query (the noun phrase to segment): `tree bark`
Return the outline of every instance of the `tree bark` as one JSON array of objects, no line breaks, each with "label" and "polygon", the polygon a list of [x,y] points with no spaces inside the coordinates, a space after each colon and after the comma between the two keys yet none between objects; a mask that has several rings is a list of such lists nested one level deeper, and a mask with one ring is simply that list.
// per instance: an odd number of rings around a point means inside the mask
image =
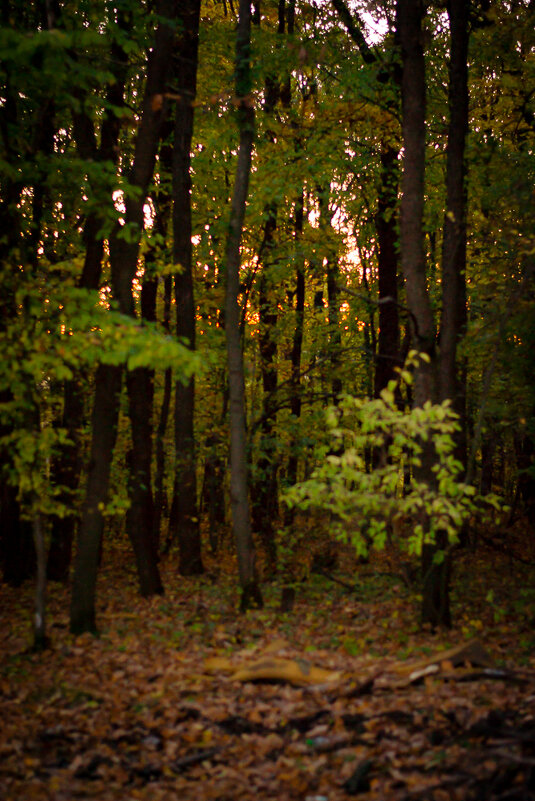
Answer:
[{"label": "tree bark", "polygon": [[377,399],[390,380],[396,377],[395,369],[400,363],[400,344],[397,281],[398,265],[397,203],[398,185],[398,149],[383,142],[381,146],[381,168],[376,225],[378,248],[379,326],[374,381],[374,394]]},{"label": "tree bark", "polygon": [[48,645],[48,639],[46,633],[46,555],[45,538],[42,523],[42,517],[40,512],[36,509],[34,513],[32,526],[37,565],[37,576],[35,592],[34,629],[34,636],[33,647],[35,651],[40,651],[45,649]]},{"label": "tree bark", "polygon": [[268,271],[269,261],[264,254],[269,254],[273,246],[273,236],[276,229],[276,206],[266,209],[268,215],[264,228],[264,235],[258,258],[262,261],[259,285],[259,347],[263,397],[260,430],[260,453],[255,466],[255,478],[252,489],[252,516],[254,529],[258,534],[263,546],[268,573],[275,574],[277,567],[277,550],[275,528],[278,515],[278,489],[276,455],[276,449],[274,437],[275,411],[273,407],[274,396],[278,386],[278,377],[276,361],[277,345],[274,335],[274,328],[277,322],[278,315],[272,301]]},{"label": "tree bark", "polygon": [[440,348],[440,400],[452,399],[455,409],[460,416],[461,426],[457,455],[466,467],[466,444],[465,371],[459,369],[457,354],[458,344],[466,329],[466,208],[467,202],[466,179],[467,174],[465,152],[468,129],[468,23],[469,5],[461,0],[449,0],[447,7],[450,25],[449,103],[449,119],[446,172],[446,212],[444,220],[442,260],[442,312],[439,344]]},{"label": "tree bark", "polygon": [[254,605],[262,606],[262,597],[258,581],[254,543],[252,538],[249,506],[244,374],[242,344],[240,333],[240,311],[238,302],[239,286],[240,246],[250,174],[255,124],[253,101],[251,95],[250,58],[251,6],[249,0],[240,0],[236,45],[236,90],[240,139],[225,257],[226,282],[225,327],[229,381],[230,442],[231,482],[230,492],[234,535],[236,544],[241,592],[241,606],[242,612]]},{"label": "tree bark", "polygon": [[[175,132],[173,156],[173,230],[174,234],[173,259],[178,268],[175,274],[176,330],[178,338],[186,341],[191,350],[195,349],[195,312],[191,237],[192,232],[190,156],[192,139],[197,78],[200,7],[200,0],[188,0],[181,4],[179,15],[180,28],[179,59],[176,79],[179,98],[175,105]],[[179,548],[179,572],[183,575],[196,575],[203,572],[197,493],[195,435],[194,427],[195,391],[194,378],[185,383],[177,381],[175,389],[175,461],[176,515],[174,520]]]},{"label": "tree bark", "polygon": [[[326,271],[327,281],[329,357],[331,370],[331,382],[332,402],[336,405],[343,388],[342,381],[339,374],[340,368],[340,351],[342,342],[339,318],[339,309],[340,305],[339,296],[339,286],[340,274],[337,253],[330,248],[326,258]],[[330,190],[329,186],[325,188],[318,187],[320,215],[319,224],[320,230],[327,230],[332,224],[332,214],[329,210]]]},{"label": "tree bark", "polygon": [[[398,0],[398,34],[401,47],[403,68],[402,79],[402,130],[404,149],[400,219],[400,259],[405,281],[407,300],[414,324],[414,344],[419,352],[424,352],[434,359],[435,349],[435,325],[429,296],[426,285],[426,268],[423,227],[425,163],[425,130],[426,94],[422,23],[424,13],[423,0]],[[433,396],[431,371],[422,366],[415,391],[415,401],[418,406]]]},{"label": "tree bark", "polygon": [[[75,373],[71,380],[65,382],[61,425],[66,431],[70,444],[63,446],[60,453],[53,463],[53,482],[62,489],[58,500],[68,507],[74,507],[67,516],[51,515],[51,536],[47,562],[47,577],[51,580],[63,582],[68,580],[72,555],[72,545],[79,518],[79,506],[75,498],[79,485],[82,468],[81,433],[86,413],[82,375]],[[78,156],[83,159],[117,164],[118,158],[117,144],[120,131],[120,120],[115,113],[107,111],[102,123],[100,137],[100,147],[97,146],[94,123],[87,114],[80,112],[73,114],[73,124]],[[103,221],[98,213],[94,212],[88,215],[82,237],[85,245],[85,258],[78,286],[83,289],[98,291],[101,278],[104,241],[98,235]],[[115,80],[108,89],[107,102],[112,108],[124,105],[124,87],[128,60],[122,48],[115,41],[111,48],[111,62],[115,71]],[[127,23],[123,15],[119,15],[118,24],[124,29]]]},{"label": "tree bark", "polygon": [[[296,266],[295,300],[295,323],[291,355],[290,410],[295,424],[300,419],[302,402],[301,397],[301,363],[304,323],[305,279],[305,272],[304,265],[300,260]],[[286,473],[288,486],[293,486],[297,481],[299,459],[298,458],[298,438],[295,433],[292,437],[291,449],[288,461]],[[304,203],[303,190],[295,203],[294,235],[297,241],[302,234],[304,217]],[[291,526],[294,518],[294,508],[287,508],[285,514],[285,526]]]},{"label": "tree bark", "polygon": [[[407,300],[414,328],[415,348],[428,356],[428,361],[421,361],[416,373],[414,399],[415,406],[421,406],[428,401],[435,402],[437,398],[435,324],[426,282],[423,224],[425,161],[425,125],[426,93],[422,22],[425,13],[422,0],[397,0],[397,28],[402,58],[402,125],[404,152],[400,222],[401,266],[404,274]],[[447,555],[439,565],[434,560],[438,550],[447,551],[447,542],[444,536],[437,535],[435,543],[422,544],[422,569],[423,581],[421,619],[433,627],[451,625],[449,597],[450,561]],[[418,477],[430,485],[435,481],[433,473],[434,453],[432,442],[424,442]],[[427,512],[422,512],[424,532],[428,525]]]},{"label": "tree bark", "polygon": [[[154,46],[149,61],[140,122],[136,140],[130,183],[141,191],[134,197],[127,197],[125,201],[125,224],[134,228],[136,236],[126,241],[120,226],[116,227],[110,239],[110,259],[113,291],[121,312],[132,317],[136,316],[132,284],[137,268],[140,238],[144,220],[144,204],[154,171],[156,155],[167,110],[164,95],[166,91],[175,39],[173,20],[177,17],[177,3],[173,0],[158,0],[157,11],[160,21],[156,30]],[[157,556],[153,535],[153,502],[151,481],[153,380],[152,370],[139,368],[128,373],[127,382],[132,438],[129,487],[130,508],[127,517],[128,532],[135,552],[141,595],[146,596],[163,592],[157,561]]]},{"label": "tree bark", "polygon": [[[167,496],[164,488],[165,466],[165,436],[170,412],[172,388],[172,368],[166,368],[164,375],[164,383],[163,392],[155,438],[155,460],[153,537],[157,551],[160,550],[162,517],[164,513],[168,514],[168,507]],[[170,331],[170,308],[172,285],[172,276],[166,276],[164,283],[164,300],[163,325],[165,330]]]},{"label": "tree bark", "polygon": [[[138,195],[126,198],[124,218],[127,225],[136,231],[136,237],[127,241],[121,234],[121,225],[117,225],[110,238],[110,260],[113,292],[122,313],[135,317],[136,313],[132,285],[136,273],[140,238],[143,225],[143,208],[149,185],[153,176],[156,154],[167,105],[161,100],[165,92],[174,39],[172,20],[176,14],[176,2],[172,0],[159,0],[157,7],[159,21],[149,61],[140,122],[136,140],[130,182],[140,190]],[[102,507],[107,500],[111,462],[116,436],[122,368],[102,365],[97,369],[95,399],[93,408],[91,458],[79,536],[71,605],[71,630],[77,633],[96,630],[94,602],[99,552],[103,528]],[[132,436],[132,448],[129,458],[130,475],[129,486],[130,507],[127,522],[136,559],[141,594],[147,596],[163,592],[153,537],[153,508],[151,482],[152,427],[152,377],[143,371],[131,371],[127,380]]]},{"label": "tree bark", "polygon": [[[398,149],[384,140],[381,144],[381,167],[377,214],[375,219],[378,247],[379,305],[379,333],[375,358],[374,396],[379,397],[381,391],[396,374],[394,368],[400,363],[399,320],[397,297],[398,245],[397,222],[398,166]],[[351,37],[359,49],[363,61],[367,64],[378,64],[377,56],[367,43],[362,31],[362,23],[355,11],[351,12],[343,0],[330,0]],[[393,79],[398,87],[400,76],[396,64],[381,68],[378,77],[379,84]],[[397,103],[388,100],[387,105],[397,107]]]},{"label": "tree bark", "polygon": [[71,598],[70,627],[72,633],[96,632],[95,595],[98,565],[104,522],[102,507],[107,501],[111,463],[116,440],[119,411],[119,400],[123,368],[119,366],[99,365],[95,379],[95,394],[92,418],[92,431],[91,450],[84,501],[79,529]]}]

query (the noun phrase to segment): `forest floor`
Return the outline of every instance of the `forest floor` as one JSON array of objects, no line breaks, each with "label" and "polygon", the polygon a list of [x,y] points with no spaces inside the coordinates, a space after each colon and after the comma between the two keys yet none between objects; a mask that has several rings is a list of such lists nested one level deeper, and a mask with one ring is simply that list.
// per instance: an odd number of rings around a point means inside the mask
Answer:
[{"label": "forest floor", "polygon": [[299,586],[293,612],[279,612],[280,586],[264,584],[265,608],[238,615],[235,567],[231,557],[219,558],[202,578],[180,578],[172,555],[161,563],[166,595],[146,601],[138,597],[127,544],[119,540],[105,557],[98,584],[98,637],[68,634],[69,589],[50,585],[48,624],[52,647],[42,653],[30,652],[33,585],[14,590],[0,585],[0,797],[6,801],[69,801],[88,798],[103,801],[203,801],[270,800],[339,801],[353,795],[367,801],[427,799],[435,801],[522,801],[535,798],[535,541],[517,530],[506,541],[459,552],[455,565],[452,630],[433,634],[418,627],[418,595],[398,575],[393,555],[379,554],[360,567],[349,559],[333,574],[341,583],[313,574]]}]

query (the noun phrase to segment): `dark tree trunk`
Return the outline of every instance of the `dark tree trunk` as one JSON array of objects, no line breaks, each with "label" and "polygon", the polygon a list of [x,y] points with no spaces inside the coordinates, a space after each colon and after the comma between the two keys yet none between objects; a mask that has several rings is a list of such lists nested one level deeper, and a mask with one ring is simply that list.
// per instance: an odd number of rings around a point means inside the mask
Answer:
[{"label": "dark tree trunk", "polygon": [[66,582],[69,576],[72,554],[72,547],[77,517],[74,510],[78,508],[76,493],[78,488],[82,466],[80,432],[84,417],[84,399],[80,376],[66,382],[64,388],[63,411],[61,424],[66,430],[69,444],[63,445],[61,452],[53,465],[53,483],[61,488],[58,500],[69,509],[65,516],[51,515],[51,535],[47,561],[47,578],[53,581]]},{"label": "dark tree trunk", "polygon": [[[169,23],[176,11],[176,4],[171,0],[159,0],[156,10],[160,19],[149,61],[140,123],[136,140],[130,182],[140,190],[136,197],[128,197],[125,202],[125,223],[138,232],[134,240],[125,241],[119,224],[110,237],[110,258],[113,292],[121,312],[132,317],[136,315],[132,284],[136,272],[141,232],[143,227],[143,207],[153,172],[162,124],[165,118],[166,104],[155,103],[155,97],[164,96],[174,40],[173,26]],[[80,529],[71,607],[71,631],[96,631],[94,602],[98,560],[103,528],[102,506],[107,500],[111,462],[116,436],[118,413],[118,399],[123,368],[100,365],[97,371],[92,423],[91,460]],[[152,438],[152,377],[143,371],[134,371],[128,376],[129,406],[132,434],[132,448],[129,458],[130,474],[128,487],[131,505],[127,519],[129,532],[136,558],[141,593],[145,596],[163,592],[159,574],[153,536],[151,470]]]},{"label": "dark tree trunk", "polygon": [[207,451],[204,464],[204,476],[201,497],[201,511],[207,515],[208,521],[208,533],[211,552],[215,555],[219,549],[226,522],[225,495],[225,483],[226,461],[221,455],[221,440],[219,435],[210,435],[205,442]]},{"label": "dark tree trunk", "polygon": [[[258,533],[264,549],[267,572],[273,575],[277,569],[276,525],[279,517],[279,498],[277,449],[274,433],[276,419],[275,396],[278,384],[277,347],[275,332],[278,316],[273,297],[270,263],[277,223],[277,204],[273,201],[266,204],[264,209],[265,219],[263,238],[259,249],[258,260],[261,271],[259,285],[259,349],[263,396],[260,426],[260,452],[255,467],[252,491],[252,517],[254,531]],[[267,120],[266,137],[273,145],[276,140],[272,127],[273,115],[279,99],[287,109],[291,103],[291,84],[288,74],[282,79],[275,73],[265,76],[264,110]],[[280,0],[278,7],[278,25],[277,30],[280,44],[286,29],[286,0]],[[293,34],[295,5],[293,1],[288,9],[289,34]]]},{"label": "dark tree trunk", "polygon": [[263,241],[259,253],[259,260],[263,261],[259,285],[259,347],[263,397],[260,430],[260,454],[255,467],[255,478],[252,490],[252,517],[254,531],[258,533],[264,549],[267,571],[272,574],[276,572],[277,564],[276,527],[278,512],[277,452],[274,436],[275,412],[273,407],[278,378],[276,361],[277,345],[274,333],[278,315],[272,300],[269,278],[269,254],[273,246],[273,236],[276,229],[276,208],[270,208],[265,225]]},{"label": "dark tree trunk", "polygon": [[[35,574],[36,558],[31,524],[22,518],[17,489],[10,481],[9,468],[12,462],[8,447],[0,446],[0,565],[2,569],[3,579],[10,586],[17,587]],[[0,297],[0,334],[4,333],[17,316],[17,308],[15,299],[16,279],[12,272],[2,268],[4,264],[8,264],[8,258],[12,247],[16,246],[19,237],[15,235],[18,222],[12,208],[6,206],[7,198],[4,204],[0,199],[0,223],[7,226],[2,228],[6,233],[5,244],[0,241],[0,274],[2,290]],[[10,388],[0,391],[0,404],[7,404],[14,398]],[[2,424],[0,428],[0,441],[13,430],[12,425]]]},{"label": "dark tree trunk", "polygon": [[[438,384],[438,400],[451,399],[462,421],[461,433],[457,445],[457,457],[466,465],[465,371],[458,369],[457,346],[466,328],[466,172],[465,149],[468,126],[468,5],[462,0],[448,0],[448,10],[450,29],[449,101],[449,120],[446,177],[446,212],[444,222],[442,262],[442,316],[441,321]],[[424,580],[422,610],[423,621],[433,625],[451,625],[449,602],[449,583],[451,568],[447,537],[443,535],[437,537],[437,542],[424,550]],[[445,559],[438,565],[433,562],[437,550],[445,551]]]},{"label": "dark tree trunk", "polygon": [[[9,468],[12,464],[11,455],[8,448],[2,445],[0,449],[0,562],[4,582],[16,588],[35,574],[36,558],[31,523],[21,518],[21,510],[18,498],[17,487],[10,482]],[[6,261],[0,261],[0,276],[2,280],[2,291],[0,295],[0,334],[4,334],[10,323],[15,320],[17,312],[15,297],[16,287],[16,280],[12,273],[2,269],[3,264],[8,264],[9,246],[16,244],[9,241],[9,235],[14,231],[14,226],[7,229],[7,240],[5,249],[0,241],[0,254]],[[3,209],[0,203],[0,221],[15,223],[11,210]],[[0,391],[0,404],[7,404],[12,400],[13,394],[9,388]],[[0,426],[0,441],[14,429],[11,425],[4,424]]]},{"label": "dark tree trunk", "polygon": [[248,476],[244,378],[242,344],[240,333],[240,311],[238,301],[239,288],[240,246],[250,174],[255,124],[254,109],[250,96],[251,87],[250,62],[251,8],[249,0],[240,0],[236,45],[236,95],[238,99],[238,116],[240,139],[225,258],[226,282],[225,326],[229,380],[231,489],[231,503],[234,533],[236,544],[241,592],[241,609],[245,610],[254,605],[262,606],[262,598],[257,575],[255,551],[251,530],[248,490]]},{"label": "dark tree trunk", "polygon": [[[301,363],[304,323],[305,279],[305,272],[304,265],[300,260],[296,267],[295,302],[295,324],[291,355],[290,408],[296,426],[300,417],[302,404],[301,393]],[[291,448],[287,466],[286,474],[288,486],[292,486],[297,482],[299,458],[299,437],[295,433],[292,438]],[[294,234],[297,240],[302,236],[304,216],[304,199],[302,191],[295,205]],[[285,514],[285,525],[292,526],[294,515],[293,509],[287,508]]]},{"label": "dark tree trunk", "polygon": [[[86,414],[82,375],[74,373],[72,380],[65,381],[63,411],[61,425],[66,431],[70,444],[64,446],[52,465],[53,483],[62,489],[58,500],[71,510],[66,516],[51,515],[51,536],[47,564],[47,577],[52,580],[64,582],[68,580],[72,555],[72,545],[79,515],[75,512],[79,506],[76,497],[82,468],[81,439],[80,434]],[[100,144],[98,149],[93,121],[84,112],[74,113],[74,132],[79,158],[117,164],[118,156],[117,144],[120,130],[120,118],[113,112],[106,113],[101,127]],[[82,289],[97,290],[100,284],[104,251],[104,241],[98,235],[104,220],[94,211],[88,217],[84,226],[83,239],[85,246],[84,264],[78,285]],[[128,59],[118,43],[114,42],[111,48],[111,63],[115,72],[115,80],[108,89],[107,100],[111,107],[121,107],[124,103],[124,85]],[[125,29],[127,21],[119,14],[118,24]]]},{"label": "dark tree trunk", "polygon": [[440,335],[440,400],[451,399],[461,421],[461,431],[459,436],[457,456],[466,467],[466,378],[465,369],[459,369],[457,346],[465,332],[467,319],[466,304],[466,168],[465,148],[468,129],[468,25],[469,5],[463,0],[448,0],[451,48],[449,68],[449,120],[446,177],[446,212],[444,220],[442,263],[442,313]]},{"label": "dark tree trunk", "polygon": [[[193,285],[190,153],[192,140],[197,78],[200,0],[189,0],[182,4],[179,14],[180,30],[180,41],[178,49],[177,92],[180,98],[175,105],[175,133],[173,157],[173,226],[174,238],[173,259],[178,268],[175,275],[176,325],[177,337],[186,341],[191,349],[195,349],[195,309]],[[194,425],[195,393],[194,378],[185,383],[177,382],[175,390],[175,459],[176,517],[174,521],[179,549],[179,572],[183,575],[195,575],[203,572],[197,493],[195,439]]]},{"label": "dark tree trunk", "polygon": [[9,483],[7,478],[2,477],[2,484],[0,488],[0,517],[1,521],[0,544],[0,560],[4,582],[13,587],[20,587],[24,581],[35,575],[36,559],[31,523],[21,518],[21,512],[20,505],[17,499],[17,489]]},{"label": "dark tree trunk", "polygon": [[[24,224],[20,206],[22,191],[29,186],[18,178],[20,171],[20,141],[18,136],[12,136],[12,131],[22,130],[19,109],[20,98],[16,73],[12,75],[7,61],[2,71],[2,103],[0,107],[0,132],[2,143],[2,159],[12,169],[2,171],[2,190],[0,200],[0,281],[2,290],[0,296],[0,333],[4,333],[16,319],[19,312],[15,293],[24,279],[23,272],[9,267],[13,252],[17,252],[17,263],[34,266],[36,261],[44,199],[47,191],[46,175],[41,175],[37,157],[44,152],[49,157],[53,150],[53,134],[54,105],[52,98],[44,99],[39,109],[33,109],[35,121],[27,134],[25,145],[28,157],[35,157],[33,185],[32,220],[29,233],[23,237],[22,230]],[[4,581],[12,586],[20,586],[26,579],[35,575],[36,555],[31,523],[23,519],[17,488],[11,482],[9,473],[13,466],[10,448],[1,446],[0,451],[0,561]],[[47,28],[47,19],[39,19],[38,10],[17,8],[12,3],[4,3],[0,10],[2,25],[6,28],[26,29],[33,34],[39,25]],[[7,387],[0,392],[0,404],[7,404],[14,399],[11,388]],[[0,440],[12,433],[15,424],[10,422],[0,425]]]},{"label": "dark tree trunk", "polygon": [[[423,224],[425,165],[425,124],[426,102],[425,67],[422,24],[424,12],[422,0],[398,0],[398,34],[401,46],[403,67],[402,82],[402,126],[404,149],[400,219],[400,237],[401,265],[405,279],[406,294],[414,325],[414,346],[420,352],[427,353],[433,360],[435,352],[435,324],[426,284],[426,269]],[[422,366],[415,389],[415,401],[418,406],[433,396],[432,371]]]},{"label": "dark tree trunk", "polygon": [[[435,325],[426,282],[423,224],[425,162],[425,124],[426,94],[422,23],[424,14],[423,0],[398,0],[397,12],[398,33],[401,49],[403,70],[402,77],[402,121],[404,156],[400,223],[401,264],[405,279],[407,301],[413,323],[415,348],[421,353],[427,354],[430,362],[421,362],[416,374],[414,401],[417,406],[437,400]],[[433,628],[439,625],[449,626],[451,622],[449,599],[450,564],[448,556],[439,564],[434,563],[437,550],[446,550],[448,544],[438,535],[435,544],[423,545],[422,556],[423,590],[422,597],[422,622],[430,624]],[[430,484],[435,480],[432,471],[434,456],[432,443],[423,443],[421,466],[418,470],[420,479]],[[429,523],[424,519],[422,523],[425,529]]]},{"label": "dark tree trunk", "polygon": [[[136,273],[141,232],[143,228],[143,207],[154,171],[156,155],[167,110],[166,101],[155,102],[156,97],[163,98],[166,90],[175,38],[173,21],[177,12],[177,4],[172,0],[158,0],[157,9],[160,20],[155,36],[155,42],[149,61],[140,123],[136,140],[130,182],[140,190],[136,197],[128,197],[125,202],[125,222],[137,231],[134,241],[126,241],[119,225],[110,237],[110,259],[113,291],[122,312],[132,317],[136,315],[132,283]],[[129,487],[130,509],[127,517],[128,531],[136,555],[141,595],[148,596],[163,592],[157,561],[157,556],[153,535],[153,503],[151,482],[153,375],[147,368],[139,368],[128,374],[127,381],[132,438]]]},{"label": "dark tree trunk", "polygon": [[340,305],[338,284],[340,279],[338,260],[335,256],[327,261],[327,287],[328,309],[329,333],[329,350],[332,375],[331,382],[332,402],[337,404],[343,389],[342,377],[339,375],[340,365],[341,335],[339,319],[339,309]]},{"label": "dark tree trunk", "polygon": [[129,410],[132,427],[132,448],[128,455],[129,469],[129,492],[130,504],[126,518],[127,531],[131,539],[135,555],[141,596],[147,597],[164,592],[159,573],[157,552],[153,534],[153,503],[151,483],[152,441],[153,371],[147,368],[140,368],[128,372],[126,378],[129,402]]},{"label": "dark tree trunk", "polygon": [[535,456],[535,445],[532,437],[527,434],[515,437],[516,464],[518,476],[517,493],[518,498],[522,501],[524,511],[531,526],[535,526],[535,478],[534,474]]},{"label": "dark tree trunk", "polygon": [[[161,536],[161,525],[162,515],[168,512],[167,494],[164,489],[165,465],[165,436],[169,417],[172,389],[172,373],[171,368],[166,368],[164,375],[164,382],[163,393],[155,439],[155,460],[153,536],[156,548],[159,552]],[[162,324],[166,331],[170,331],[170,309],[172,285],[172,276],[166,276],[164,283],[164,308]]]},{"label": "dark tree trunk", "polygon": [[[41,514],[36,510],[34,513],[32,526],[37,566],[37,576],[35,592],[34,623],[33,631],[34,635],[33,648],[36,651],[40,651],[46,648],[49,642],[46,633],[46,554],[45,537],[43,529]],[[34,503],[38,503],[37,498]]]},{"label": "dark tree trunk", "polygon": [[[172,370],[168,367],[164,373],[164,382],[163,393],[155,435],[155,464],[153,518],[153,536],[154,546],[158,555],[160,549],[162,516],[168,513],[167,493],[164,489],[165,471],[165,438],[169,418],[172,390]],[[167,118],[162,131],[162,138],[159,154],[160,186],[154,197],[155,212],[154,229],[164,243],[167,239],[172,203],[171,193],[166,188],[166,179],[172,172],[172,146],[169,140],[174,128],[174,121]],[[156,246],[147,253],[145,260],[146,275],[152,276],[144,285],[142,295],[142,317],[156,321],[157,317],[156,303],[159,279],[151,266],[161,251],[160,246]],[[164,280],[162,327],[167,334],[171,335],[171,308],[173,281],[172,276],[166,275]],[[151,292],[147,294],[148,285],[152,287]]]},{"label": "dark tree trunk", "polygon": [[397,282],[398,262],[397,204],[398,184],[398,149],[382,142],[381,151],[381,171],[376,226],[378,245],[379,320],[379,325],[374,382],[374,396],[379,397],[381,390],[387,386],[388,382],[396,377],[395,369],[400,363],[400,345]]},{"label": "dark tree trunk", "polygon": [[[343,388],[341,378],[339,374],[340,366],[341,334],[339,320],[339,285],[340,275],[337,254],[330,249],[326,258],[326,267],[327,283],[329,356],[331,372],[331,390],[333,403],[337,405],[339,396]],[[318,192],[320,212],[319,229],[327,231],[332,224],[332,215],[329,210],[329,188],[318,187]]]},{"label": "dark tree trunk", "polygon": [[[381,391],[396,375],[394,368],[400,363],[399,342],[399,320],[397,299],[398,243],[397,223],[398,165],[398,149],[383,141],[381,145],[381,173],[376,224],[378,248],[379,300],[379,334],[377,344],[374,383],[374,394],[377,398]],[[356,45],[365,63],[377,64],[376,54],[370,49],[362,32],[362,23],[357,13],[350,11],[344,0],[332,0],[332,4]],[[385,68],[381,67],[378,77],[379,84],[394,80],[399,88],[399,71],[394,64]],[[397,103],[387,100],[387,105],[397,107]]]},{"label": "dark tree trunk", "polygon": [[112,457],[116,439],[122,374],[122,367],[101,365],[97,369],[95,380],[95,394],[92,419],[92,436],[90,460],[87,475],[87,482],[78,535],[77,550],[73,580],[70,616],[70,628],[73,633],[96,632],[95,603],[95,591],[104,520],[102,510],[108,498],[109,480]]}]

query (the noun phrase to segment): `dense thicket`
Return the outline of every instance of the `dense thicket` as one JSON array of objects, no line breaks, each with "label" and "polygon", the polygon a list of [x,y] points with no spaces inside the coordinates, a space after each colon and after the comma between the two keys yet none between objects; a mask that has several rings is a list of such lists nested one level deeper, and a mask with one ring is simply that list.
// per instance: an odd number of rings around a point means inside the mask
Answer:
[{"label": "dense thicket", "polygon": [[[397,548],[421,530],[423,597],[423,619],[433,625],[450,623],[448,592],[452,545],[477,525],[477,508],[464,523],[451,509],[437,529],[435,503],[456,498],[452,483],[498,494],[515,515],[535,521],[534,262],[533,226],[535,21],[533,3],[398,0],[219,2],[159,0],[155,3],[5,1],[0,28],[0,269],[1,273],[0,454],[1,557],[4,581],[17,586],[40,568],[37,639],[44,642],[44,560],[51,580],[68,580],[75,543],[71,617],[73,631],[95,630],[95,578],[109,540],[125,531],[131,540],[142,595],[162,593],[158,556],[177,545],[183,575],[203,572],[203,549],[227,548],[232,508],[243,605],[262,602],[255,551],[259,549],[265,577],[282,572],[287,602],[296,577],[290,553],[300,537],[295,509],[282,504],[283,493],[324,464],[337,465],[348,439],[325,436],[325,407],[338,407],[344,396],[376,398],[382,436],[362,445],[363,475],[395,467],[399,500],[422,481],[431,500],[419,509],[392,505],[385,531]],[[446,402],[458,413],[447,476],[438,470],[444,445],[420,421],[421,454],[397,448],[382,403],[394,414],[390,394],[399,413]],[[343,523],[361,548],[372,540],[380,510],[374,499]],[[412,351],[410,377],[393,387],[399,369]],[[335,514],[324,497],[311,504]]]}]

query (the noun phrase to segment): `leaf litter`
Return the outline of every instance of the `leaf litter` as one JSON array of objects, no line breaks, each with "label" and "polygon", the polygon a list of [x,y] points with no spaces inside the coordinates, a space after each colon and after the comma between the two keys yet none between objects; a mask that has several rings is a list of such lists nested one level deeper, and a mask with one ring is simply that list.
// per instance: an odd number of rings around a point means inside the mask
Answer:
[{"label": "leaf litter", "polygon": [[[32,585],[15,591],[2,586],[0,694],[0,797],[6,801],[145,800],[304,799],[308,801],[338,801],[353,796],[368,800],[493,801],[535,799],[535,652],[530,606],[520,609],[511,593],[499,610],[484,601],[490,586],[503,587],[503,564],[471,563],[459,578],[470,591],[470,603],[459,607],[457,627],[434,635],[417,628],[417,598],[376,564],[359,569],[359,588],[354,592],[316,576],[300,587],[292,615],[278,613],[275,587],[265,609],[238,616],[232,564],[217,578],[179,579],[172,559],[162,565],[167,595],[148,601],[138,598],[133,577],[112,554],[99,581],[99,637],[68,634],[68,589],[50,586],[49,617],[52,648],[39,655],[28,651]],[[528,582],[526,566],[515,566],[521,574],[509,576],[511,588]]]}]

